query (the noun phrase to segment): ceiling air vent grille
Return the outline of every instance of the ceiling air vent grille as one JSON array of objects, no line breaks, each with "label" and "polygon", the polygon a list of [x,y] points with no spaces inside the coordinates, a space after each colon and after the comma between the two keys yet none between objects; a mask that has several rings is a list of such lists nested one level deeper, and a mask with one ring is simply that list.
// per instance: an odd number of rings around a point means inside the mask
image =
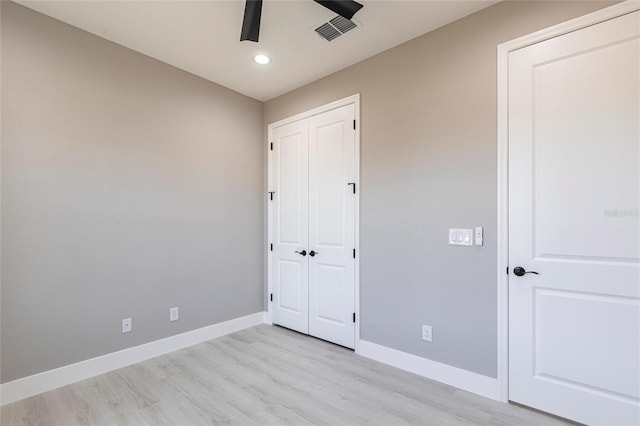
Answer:
[{"label": "ceiling air vent grille", "polygon": [[326,23],[315,29],[319,36],[323,38],[328,41],[331,41],[338,37],[342,35],[338,30],[329,23]]},{"label": "ceiling air vent grille", "polygon": [[319,36],[328,41],[331,41],[339,37],[345,33],[357,27],[357,25],[352,21],[341,16],[337,16],[328,22],[321,25],[314,30]]},{"label": "ceiling air vent grille", "polygon": [[356,24],[352,21],[341,16],[336,16],[336,17],[330,20],[329,22],[335,27],[343,34],[355,28],[356,28]]}]

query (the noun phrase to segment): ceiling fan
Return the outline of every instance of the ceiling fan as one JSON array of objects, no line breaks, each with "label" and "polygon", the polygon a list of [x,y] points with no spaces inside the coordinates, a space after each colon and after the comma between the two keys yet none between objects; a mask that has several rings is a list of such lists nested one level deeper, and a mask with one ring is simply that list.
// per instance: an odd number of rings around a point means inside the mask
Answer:
[{"label": "ceiling fan", "polygon": [[[258,42],[262,7],[263,0],[246,0],[243,22],[240,41],[251,40],[249,41]],[[352,0],[312,0],[347,19],[351,19],[355,13],[361,9],[364,5]]]}]

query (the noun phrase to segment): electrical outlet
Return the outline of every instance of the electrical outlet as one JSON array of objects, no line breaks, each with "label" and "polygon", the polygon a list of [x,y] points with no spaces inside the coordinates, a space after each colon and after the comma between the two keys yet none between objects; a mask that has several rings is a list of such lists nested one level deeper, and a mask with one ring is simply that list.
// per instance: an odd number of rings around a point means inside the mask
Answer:
[{"label": "electrical outlet", "polygon": [[122,333],[128,333],[132,331],[132,318],[122,319]]},{"label": "electrical outlet", "polygon": [[179,318],[179,308],[177,307],[173,307],[175,308],[170,308],[170,321],[177,321]]},{"label": "electrical outlet", "polygon": [[430,342],[432,341],[432,326],[426,325],[422,325],[422,340]]}]

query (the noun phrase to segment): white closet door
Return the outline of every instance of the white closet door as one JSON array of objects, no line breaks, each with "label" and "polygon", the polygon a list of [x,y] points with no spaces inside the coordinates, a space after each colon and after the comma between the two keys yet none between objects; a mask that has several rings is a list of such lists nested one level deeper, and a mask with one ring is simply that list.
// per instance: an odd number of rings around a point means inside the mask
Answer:
[{"label": "white closet door", "polygon": [[304,333],[308,333],[308,258],[306,254],[308,247],[308,119],[275,128],[273,134],[272,174],[273,178],[273,214],[272,233],[274,247],[272,269],[273,301],[273,323]]},{"label": "white closet door", "polygon": [[309,262],[309,334],[354,349],[355,337],[354,309],[355,303],[355,263],[353,251],[355,247],[355,205],[356,197],[354,193],[355,174],[356,149],[354,123],[356,106],[349,105],[311,117],[309,121],[309,246],[310,253]]},{"label": "white closet door", "polygon": [[509,61],[509,395],[511,400],[587,424],[616,425],[640,425],[640,222],[638,216],[640,203],[640,11],[511,52]]}]

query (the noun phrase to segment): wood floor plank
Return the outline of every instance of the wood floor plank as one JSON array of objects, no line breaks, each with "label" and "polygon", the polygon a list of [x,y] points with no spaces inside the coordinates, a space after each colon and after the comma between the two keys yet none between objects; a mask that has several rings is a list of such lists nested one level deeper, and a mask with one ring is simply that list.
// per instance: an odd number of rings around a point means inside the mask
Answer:
[{"label": "wood floor plank", "polygon": [[356,355],[353,351],[276,326],[261,325],[229,335],[7,405],[0,410],[0,424],[5,425],[182,425],[496,425],[556,425],[571,424],[555,417],[516,405],[495,402]]}]

